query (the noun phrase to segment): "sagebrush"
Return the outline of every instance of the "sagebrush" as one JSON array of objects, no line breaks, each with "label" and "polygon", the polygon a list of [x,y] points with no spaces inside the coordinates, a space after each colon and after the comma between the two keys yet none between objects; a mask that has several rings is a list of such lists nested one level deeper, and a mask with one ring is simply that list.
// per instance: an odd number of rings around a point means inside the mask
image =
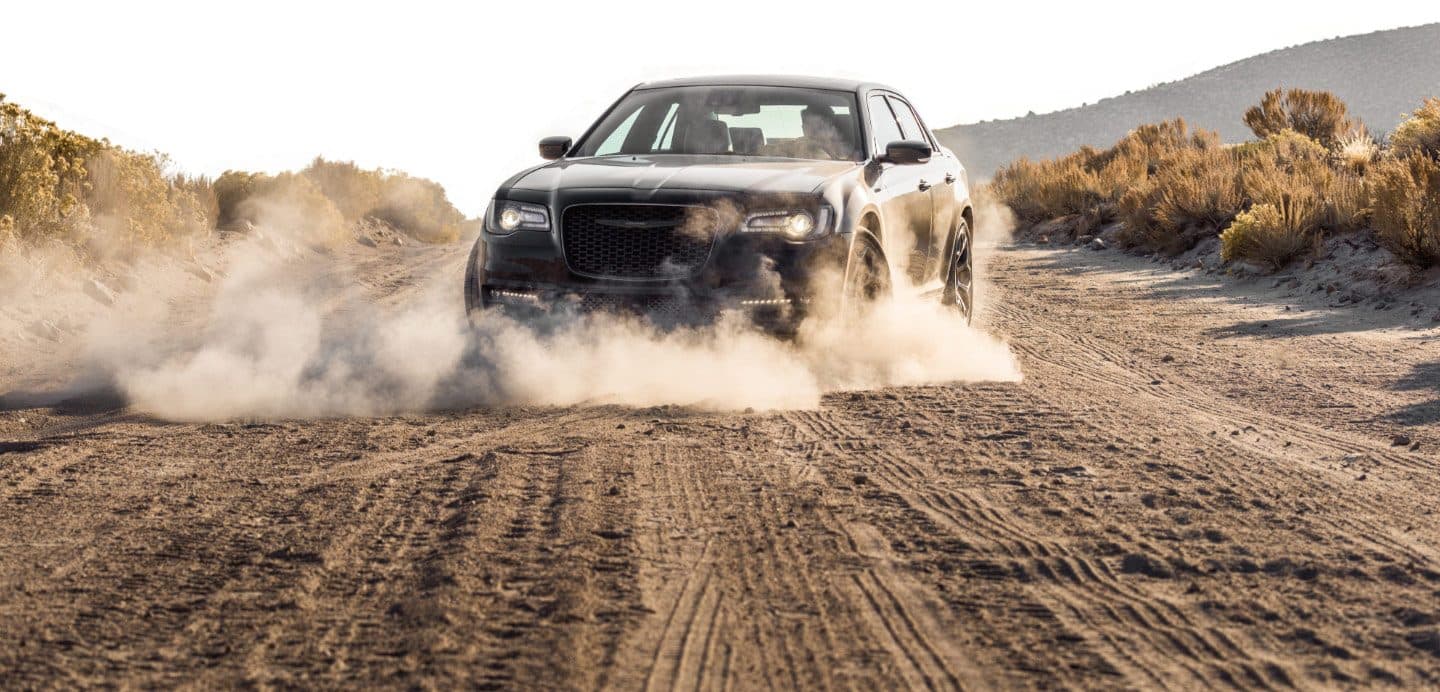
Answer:
[{"label": "sagebrush", "polygon": [[347,225],[368,217],[378,219],[424,242],[456,241],[466,220],[435,182],[392,171],[362,169],[352,163],[331,162],[318,158],[304,171],[274,175],[229,171],[215,180],[172,172],[169,160],[161,154],[136,152],[64,129],[5,99],[0,93],[0,252],[16,252],[39,243],[57,240],[89,259],[125,258],[151,248],[186,247],[187,241],[242,222],[274,228],[302,241],[331,246],[344,238]]},{"label": "sagebrush", "polygon": [[1430,99],[1403,121],[1383,146],[1349,116],[1345,104],[1327,92],[1276,90],[1244,115],[1259,139],[1226,147],[1211,132],[1191,132],[1181,120],[1139,127],[1109,149],[1084,148],[1068,156],[1042,161],[1020,160],[998,171],[991,190],[1027,224],[1072,217],[1079,221],[1054,227],[1086,233],[1098,223],[1120,219],[1116,237],[1124,245],[1168,255],[1184,252],[1207,238],[1220,238],[1222,258],[1278,269],[1319,246],[1325,235],[1374,231],[1380,243],[1406,262],[1421,268],[1440,264],[1440,132],[1440,98]]}]

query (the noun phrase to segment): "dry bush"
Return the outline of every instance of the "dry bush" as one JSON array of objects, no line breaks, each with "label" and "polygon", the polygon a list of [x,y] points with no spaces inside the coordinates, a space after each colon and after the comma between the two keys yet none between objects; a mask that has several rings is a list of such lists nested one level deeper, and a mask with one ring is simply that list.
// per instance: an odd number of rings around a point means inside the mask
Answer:
[{"label": "dry bush", "polygon": [[1028,224],[1032,224],[1073,213],[1070,197],[1084,197],[1088,192],[1088,187],[1083,180],[1079,189],[1075,188],[1075,175],[1081,172],[1072,156],[1065,159],[1035,162],[1022,158],[998,171],[991,184],[996,196],[1009,205],[1019,219]]},{"label": "dry bush", "polygon": [[183,222],[180,210],[171,195],[171,184],[162,171],[164,163],[159,157],[110,148],[99,152],[86,163],[88,178],[84,200],[90,212],[91,220],[102,232],[91,237],[91,243],[101,245],[102,254],[129,254],[141,248],[164,244],[177,238],[183,229],[192,228]]},{"label": "dry bush", "polygon": [[1324,160],[1292,159],[1281,156],[1270,157],[1251,155],[1242,159],[1240,177],[1244,196],[1247,202],[1254,204],[1278,204],[1282,199],[1304,197],[1316,200],[1322,198],[1334,173]]},{"label": "dry bush", "polygon": [[[399,173],[360,169],[352,163],[335,163],[318,158],[300,174],[287,173],[275,176],[228,170],[212,184],[221,224],[227,226],[240,221],[248,221],[258,226],[277,225],[289,229],[308,228],[303,235],[310,240],[329,244],[343,234],[332,227],[369,217],[379,219],[423,242],[452,242],[460,237],[466,219],[449,201],[442,187],[435,182]],[[312,211],[316,216],[307,224],[292,212],[302,209]]]},{"label": "dry bush", "polygon": [[1126,247],[1148,248],[1158,246],[1168,232],[1160,230],[1155,211],[1160,197],[1158,187],[1154,182],[1146,181],[1131,187],[1121,198],[1118,204],[1118,215],[1123,223],[1116,237]]},{"label": "dry bush", "polygon": [[170,178],[170,197],[177,210],[177,221],[179,232],[185,235],[194,235],[211,232],[219,221],[219,206],[213,183],[208,177],[178,174]]},{"label": "dry bush", "polygon": [[245,221],[290,235],[303,242],[330,245],[344,237],[344,224],[372,215],[423,241],[444,242],[458,239],[466,222],[463,215],[449,202],[442,187],[432,181],[317,158],[302,174],[265,175],[230,170],[215,180],[167,174],[168,162],[163,155],[137,153],[63,129],[0,97],[0,210],[6,220],[0,238],[9,251],[56,239],[91,259],[108,257],[129,258],[142,249],[174,245],[216,228]]},{"label": "dry bush", "polygon": [[1341,137],[1355,130],[1358,123],[1349,118],[1347,105],[1331,92],[1296,89],[1287,90],[1277,89],[1266,94],[1260,104],[1249,109],[1244,116],[1244,121],[1257,136],[1264,139],[1288,129],[1301,133],[1315,140],[1328,149],[1333,148]]},{"label": "dry bush", "polygon": [[465,218],[449,201],[443,187],[432,181],[399,173],[389,173],[382,182],[380,205],[372,211],[370,215],[385,221],[422,241],[435,243],[452,242],[459,239]]},{"label": "dry bush", "polygon": [[1334,155],[1334,161],[1337,166],[1361,176],[1365,175],[1380,154],[1379,144],[1362,128],[1338,140]]},{"label": "dry bush", "polygon": [[192,192],[178,187],[165,173],[168,161],[161,155],[134,152],[63,129],[15,105],[0,102],[0,207],[11,217],[14,236],[31,245],[43,240],[58,240],[84,252],[88,259],[114,257],[125,259],[145,248],[167,245],[179,238],[207,229],[209,223]]},{"label": "dry bush", "polygon": [[19,248],[19,238],[14,219],[8,215],[0,215],[0,258],[7,254],[17,252]]},{"label": "dry bush", "polygon": [[1072,215],[1084,215],[1088,220],[1104,222],[1114,218],[1122,208],[1121,202],[1134,187],[1142,185],[1162,168],[1162,162],[1174,158],[1181,152],[1220,149],[1218,134],[1202,131],[1191,133],[1182,119],[1138,127],[1109,149],[1102,150],[1086,147],[1066,157],[1038,162],[1021,159],[999,171],[992,184],[997,197],[1011,207],[1019,219],[1029,224]]},{"label": "dry bush", "polygon": [[228,170],[215,181],[214,190],[222,223],[227,226],[247,222],[260,229],[281,235],[295,241],[316,246],[336,246],[346,238],[344,217],[317,185],[304,175],[288,172],[273,176]]},{"label": "dry bush", "polygon": [[1408,156],[1386,161],[1376,167],[1370,178],[1373,224],[1379,242],[1403,261],[1421,269],[1440,263],[1440,164],[1434,159],[1419,153],[1412,153]]},{"label": "dry bush", "polygon": [[449,201],[444,190],[438,183],[396,172],[362,169],[350,162],[332,162],[318,158],[301,173],[317,184],[319,188],[335,205],[348,223],[368,217],[376,218],[420,240],[427,242],[451,242],[459,238],[465,218]]},{"label": "dry bush", "polygon": [[1390,136],[1389,143],[1392,151],[1399,157],[1407,157],[1418,153],[1433,158],[1440,159],[1440,98],[1430,98],[1418,109],[1409,115],[1395,130]]},{"label": "dry bush", "polygon": [[1242,201],[1238,163],[1233,153],[1223,149],[1191,149],[1178,152],[1164,163],[1155,181],[1161,192],[1159,203],[1156,208],[1156,217],[1161,224],[1173,230],[1200,227],[1218,228],[1231,220],[1241,209]]},{"label": "dry bush", "polygon": [[1157,173],[1146,183],[1134,187],[1119,201],[1120,215],[1126,225],[1119,237],[1123,244],[1169,255],[1175,255],[1193,248],[1204,237],[1213,235],[1243,209],[1239,161],[1233,151],[1208,147],[1178,150],[1159,163]]},{"label": "dry bush", "polygon": [[1316,239],[1317,209],[1313,199],[1298,199],[1286,197],[1275,203],[1259,204],[1238,215],[1226,230],[1221,233],[1221,257],[1226,261],[1244,260],[1279,269],[1315,245]]},{"label": "dry bush", "polygon": [[348,223],[359,221],[379,207],[381,202],[381,189],[384,176],[380,171],[361,169],[352,162],[331,162],[318,157],[300,173],[310,179],[335,205]]},{"label": "dry bush", "polygon": [[1315,140],[1294,130],[1286,129],[1260,140],[1248,142],[1236,146],[1232,149],[1243,165],[1248,167],[1257,163],[1275,165],[1291,171],[1302,167],[1309,168],[1328,164],[1331,158],[1330,152]]},{"label": "dry bush", "polygon": [[1333,232],[1342,233],[1362,230],[1368,226],[1370,219],[1370,194],[1365,179],[1359,175],[1343,170],[1330,177],[1323,192],[1321,216],[1321,226]]},{"label": "dry bush", "polygon": [[4,96],[0,93],[0,209],[11,218],[14,234],[22,240],[36,240],[44,238],[74,239],[87,216],[82,200],[87,174],[84,164],[88,158],[107,146],[104,142],[66,131],[12,103],[4,102]]},{"label": "dry bush", "polygon": [[212,189],[216,200],[217,218],[217,225],[223,228],[230,226],[242,220],[239,210],[241,203],[256,193],[257,182],[266,177],[262,174],[241,171],[227,170],[213,182]]}]

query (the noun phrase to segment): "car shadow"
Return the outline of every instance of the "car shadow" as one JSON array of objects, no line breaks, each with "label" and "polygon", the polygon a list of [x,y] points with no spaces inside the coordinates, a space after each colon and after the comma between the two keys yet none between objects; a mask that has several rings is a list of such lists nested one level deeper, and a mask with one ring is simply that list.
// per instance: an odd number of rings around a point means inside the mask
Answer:
[{"label": "car shadow", "polygon": [[1440,422],[1440,361],[1418,364],[1406,375],[1398,380],[1393,388],[1399,391],[1414,391],[1427,392],[1432,396],[1429,400],[1408,406],[1385,416],[1386,419],[1405,425],[1424,425]]},{"label": "car shadow", "polygon": [[[1339,304],[1337,298],[1324,305],[1315,305],[1318,294],[1301,286],[1291,290],[1295,295],[1287,295],[1283,286],[1294,277],[1291,273],[1237,277],[1206,273],[1197,269],[1176,269],[1167,261],[1129,254],[1119,254],[1061,247],[1062,256],[1028,262],[1027,266],[1039,271],[1076,275],[1100,271],[1120,271],[1138,274],[1132,278],[1118,278],[1115,284],[1138,287],[1146,297],[1160,303],[1189,304],[1197,298],[1234,306],[1263,307],[1294,310],[1283,318],[1247,320],[1209,330],[1208,335],[1214,338],[1265,337],[1272,338],[1349,333],[1379,329],[1393,329],[1419,333],[1436,326],[1429,316],[1415,317],[1406,303],[1395,303],[1391,309],[1376,310],[1376,303]],[[1039,247],[1021,243],[1011,246],[1016,248]]]},{"label": "car shadow", "polygon": [[122,392],[112,384],[106,383],[81,386],[75,386],[46,390],[19,390],[0,394],[0,412],[8,412],[41,409],[48,409],[57,415],[68,416],[85,416],[111,412],[126,408],[128,401]]}]

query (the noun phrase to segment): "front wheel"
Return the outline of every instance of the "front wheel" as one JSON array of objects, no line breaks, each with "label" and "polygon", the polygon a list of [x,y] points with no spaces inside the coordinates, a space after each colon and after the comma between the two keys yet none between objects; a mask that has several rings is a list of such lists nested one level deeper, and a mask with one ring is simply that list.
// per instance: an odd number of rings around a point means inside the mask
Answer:
[{"label": "front wheel", "polygon": [[468,256],[464,274],[464,280],[463,290],[465,313],[467,319],[473,323],[478,313],[483,307],[478,276],[477,267],[481,256],[482,244],[478,239]]},{"label": "front wheel", "polygon": [[946,266],[944,291],[942,295],[942,303],[950,307],[969,324],[973,320],[974,304],[974,281],[972,235],[967,221],[962,218],[958,224]]},{"label": "front wheel", "polygon": [[842,296],[842,314],[851,318],[863,316],[880,300],[888,296],[891,291],[890,277],[887,265],[883,256],[873,242],[866,238],[858,238],[852,244]]}]

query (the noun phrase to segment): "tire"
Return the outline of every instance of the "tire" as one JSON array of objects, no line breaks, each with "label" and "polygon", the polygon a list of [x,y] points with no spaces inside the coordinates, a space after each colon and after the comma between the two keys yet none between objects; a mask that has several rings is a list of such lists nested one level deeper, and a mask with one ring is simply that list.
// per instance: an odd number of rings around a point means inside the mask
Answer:
[{"label": "tire", "polygon": [[478,240],[468,257],[464,275],[463,293],[466,319],[473,323],[478,313],[483,307],[476,267],[480,256],[481,244]]},{"label": "tire", "polygon": [[868,234],[852,242],[841,303],[841,314],[849,318],[863,317],[877,302],[891,294],[891,282],[888,267],[883,255]]},{"label": "tire", "polygon": [[942,295],[942,303],[950,307],[969,324],[973,321],[975,291],[974,286],[973,254],[973,236],[967,221],[962,217],[957,225],[945,266],[945,286]]}]

